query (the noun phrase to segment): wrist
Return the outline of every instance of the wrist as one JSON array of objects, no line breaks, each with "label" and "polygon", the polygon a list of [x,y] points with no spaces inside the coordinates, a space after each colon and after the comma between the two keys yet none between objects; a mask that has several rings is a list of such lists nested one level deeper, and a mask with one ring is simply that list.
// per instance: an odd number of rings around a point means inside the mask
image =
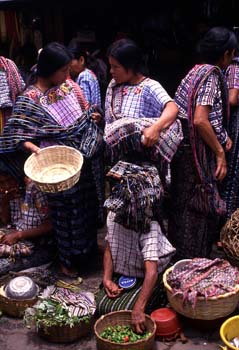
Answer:
[{"label": "wrist", "polygon": [[143,312],[145,311],[145,305],[141,304],[143,303],[137,302],[136,302],[133,308],[134,311]]},{"label": "wrist", "polygon": [[224,150],[222,147],[220,148],[216,151],[216,156],[221,157],[225,154]]},{"label": "wrist", "polygon": [[22,240],[23,238],[23,231],[17,231],[17,238],[18,240]]},{"label": "wrist", "polygon": [[156,121],[152,126],[153,127],[155,131],[160,132],[161,132],[162,129],[161,122],[160,120]]}]

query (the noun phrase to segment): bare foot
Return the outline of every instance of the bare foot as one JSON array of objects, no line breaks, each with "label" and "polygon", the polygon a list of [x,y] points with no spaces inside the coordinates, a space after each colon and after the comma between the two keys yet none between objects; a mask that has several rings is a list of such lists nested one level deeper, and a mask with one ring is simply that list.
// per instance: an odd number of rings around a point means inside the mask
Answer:
[{"label": "bare foot", "polygon": [[62,265],[60,265],[60,272],[67,277],[74,278],[76,278],[78,276],[78,272],[77,271],[73,269],[69,269]]}]

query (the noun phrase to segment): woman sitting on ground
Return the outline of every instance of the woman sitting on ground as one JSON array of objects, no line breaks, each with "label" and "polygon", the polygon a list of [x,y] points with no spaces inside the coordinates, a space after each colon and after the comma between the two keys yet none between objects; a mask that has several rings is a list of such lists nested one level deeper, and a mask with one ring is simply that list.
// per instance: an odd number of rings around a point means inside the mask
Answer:
[{"label": "woman sitting on ground", "polygon": [[50,262],[54,257],[52,237],[45,237],[50,235],[52,227],[48,217],[49,210],[47,200],[45,194],[38,190],[30,179],[25,178],[26,187],[23,194],[16,181],[13,177],[8,176],[6,182],[6,174],[0,174],[0,190],[2,194],[1,209],[1,213],[0,218],[3,225],[0,230],[0,275],[8,273],[10,271],[17,271],[32,267],[38,266]]}]

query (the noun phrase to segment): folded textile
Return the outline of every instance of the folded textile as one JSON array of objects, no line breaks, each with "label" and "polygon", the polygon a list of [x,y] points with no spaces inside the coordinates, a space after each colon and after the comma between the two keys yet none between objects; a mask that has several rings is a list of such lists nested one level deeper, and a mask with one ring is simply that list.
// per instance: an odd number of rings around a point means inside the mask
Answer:
[{"label": "folded textile", "polygon": [[167,276],[167,281],[173,290],[173,295],[183,295],[184,301],[188,301],[195,307],[198,296],[202,296],[206,299],[209,297],[221,295],[235,290],[235,286],[239,285],[239,272],[237,268],[230,265],[229,261],[217,258],[213,260],[202,258],[195,258],[182,267],[174,270]]},{"label": "folded textile", "polygon": [[113,188],[111,194],[104,204],[108,209],[116,213],[114,220],[126,228],[131,229],[137,232],[145,233],[150,231],[150,223],[152,219],[157,221],[160,217],[160,207],[163,189],[157,168],[147,163],[143,163],[140,165],[120,161],[109,171],[108,175],[120,181]]},{"label": "folded textile", "polygon": [[122,159],[126,155],[134,154],[134,152],[138,152],[144,154],[148,160],[158,161],[161,157],[168,162],[171,161],[183,137],[181,122],[178,120],[174,121],[169,127],[161,131],[158,142],[152,147],[144,147],[141,141],[142,130],[150,126],[158,120],[154,118],[140,118],[124,117],[106,125],[105,130],[104,139],[106,143],[106,153],[112,162]]}]

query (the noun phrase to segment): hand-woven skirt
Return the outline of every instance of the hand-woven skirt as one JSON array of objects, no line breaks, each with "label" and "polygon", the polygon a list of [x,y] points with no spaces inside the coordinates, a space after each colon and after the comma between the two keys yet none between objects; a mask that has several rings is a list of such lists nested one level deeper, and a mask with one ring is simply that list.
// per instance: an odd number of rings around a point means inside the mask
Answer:
[{"label": "hand-woven skirt", "polygon": [[176,260],[188,258],[202,257],[209,258],[212,248],[213,243],[219,231],[219,219],[215,216],[210,216],[205,213],[194,211],[189,204],[194,192],[195,187],[197,183],[196,171],[194,165],[192,151],[190,146],[182,143],[179,148],[171,164],[171,179],[170,202],[168,229],[168,238],[171,243],[176,249],[176,254],[173,258]]},{"label": "hand-woven skirt", "polygon": [[68,268],[74,267],[78,258],[85,257],[95,248],[97,240],[97,216],[98,202],[95,185],[92,174],[90,163],[84,162],[84,164],[79,181],[74,187],[68,190],[53,194],[48,195],[49,204],[51,211],[51,219],[57,243],[59,261]]},{"label": "hand-woven skirt", "polygon": [[[128,290],[127,289],[118,297],[114,299],[108,297],[106,293],[104,288],[102,287],[96,296],[97,314],[102,315],[110,312],[122,310],[132,310],[137,300],[143,285],[143,279],[138,277],[136,285],[132,288]],[[147,305],[144,313],[150,314],[154,310],[158,308],[163,307],[167,304],[167,298],[166,294],[162,280],[162,275],[161,273],[154,288],[153,292]],[[115,274],[113,280],[116,284],[118,282],[119,276]]]}]

